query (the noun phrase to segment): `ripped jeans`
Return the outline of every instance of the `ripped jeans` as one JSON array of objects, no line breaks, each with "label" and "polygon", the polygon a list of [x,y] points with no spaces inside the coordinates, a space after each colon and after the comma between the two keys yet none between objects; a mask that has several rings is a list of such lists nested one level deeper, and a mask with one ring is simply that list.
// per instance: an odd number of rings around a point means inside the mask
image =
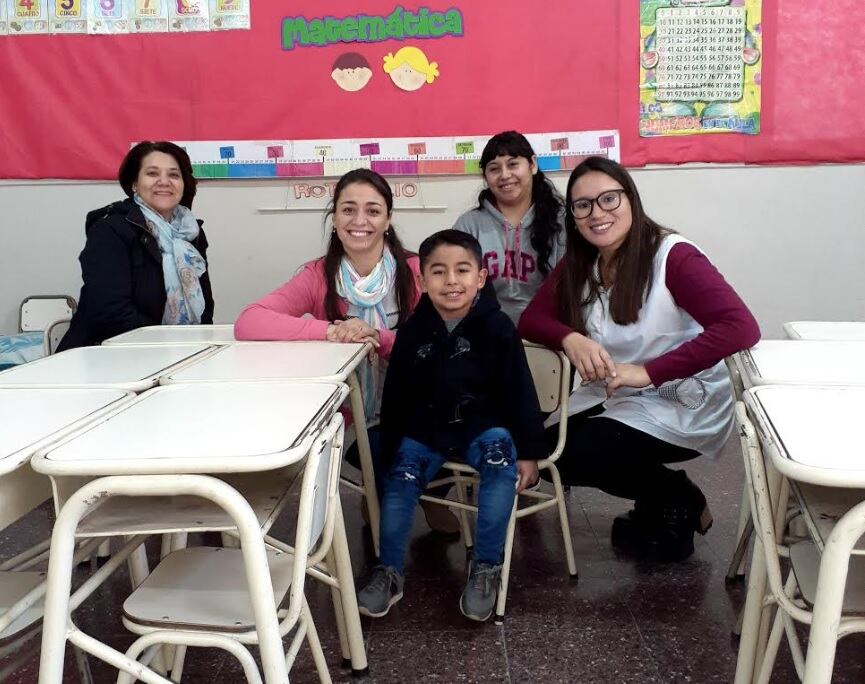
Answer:
[{"label": "ripped jeans", "polygon": [[[517,478],[516,450],[509,432],[502,428],[492,428],[482,433],[471,442],[464,455],[465,463],[479,471],[478,512],[474,556],[475,561],[496,565],[502,562],[506,532],[514,501]],[[418,501],[426,486],[436,475],[446,458],[421,443],[406,437],[401,443],[390,471],[386,478],[381,509],[379,562],[403,573],[404,559]]]}]

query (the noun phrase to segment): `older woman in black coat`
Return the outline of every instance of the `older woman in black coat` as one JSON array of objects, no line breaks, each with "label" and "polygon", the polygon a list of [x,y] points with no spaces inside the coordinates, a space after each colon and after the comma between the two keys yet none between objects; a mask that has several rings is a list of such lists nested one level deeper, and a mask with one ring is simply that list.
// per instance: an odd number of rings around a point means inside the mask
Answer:
[{"label": "older woman in black coat", "polygon": [[196,190],[190,159],[185,151],[174,143],[149,141],[133,146],[121,164],[117,178],[128,198],[88,213],[85,226],[86,242],[80,258],[83,282],[78,309],[57,351],[82,346],[97,345],[107,338],[147,325],[213,323],[213,301],[206,259],[207,240],[200,224],[190,210]]}]

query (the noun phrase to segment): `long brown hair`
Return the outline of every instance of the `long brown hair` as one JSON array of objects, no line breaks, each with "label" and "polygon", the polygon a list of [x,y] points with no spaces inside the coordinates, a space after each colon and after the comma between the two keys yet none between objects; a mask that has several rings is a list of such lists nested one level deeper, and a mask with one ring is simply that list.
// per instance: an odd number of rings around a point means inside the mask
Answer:
[{"label": "long brown hair", "polygon": [[[383,239],[396,260],[395,284],[398,313],[397,325],[403,324],[411,312],[410,308],[417,291],[416,279],[407,261],[412,254],[405,249],[398,237],[392,224],[389,224]],[[328,320],[333,321],[341,318],[340,301],[336,286],[336,278],[345,250],[334,228],[330,235],[327,251],[324,258],[326,284],[325,309]],[[390,186],[381,175],[368,169],[355,169],[343,175],[337,183],[334,189],[333,199],[329,205],[324,217],[325,231],[328,217],[332,217],[342,191],[351,184],[358,183],[369,185],[385,199],[388,216],[392,214],[393,198]]]},{"label": "long brown hair", "polygon": [[636,322],[641,308],[649,291],[654,273],[654,258],[663,237],[674,232],[660,225],[645,214],[637,189],[630,174],[619,164],[604,157],[588,157],[573,170],[567,183],[565,228],[567,237],[567,247],[560,279],[557,286],[559,320],[583,335],[586,331],[583,309],[599,296],[600,284],[594,276],[594,267],[599,253],[598,249],[583,238],[576,226],[576,221],[570,209],[572,187],[579,178],[592,171],[604,173],[622,186],[631,206],[632,224],[624,241],[613,257],[616,275],[615,283],[610,292],[610,313],[615,324],[624,325]]}]

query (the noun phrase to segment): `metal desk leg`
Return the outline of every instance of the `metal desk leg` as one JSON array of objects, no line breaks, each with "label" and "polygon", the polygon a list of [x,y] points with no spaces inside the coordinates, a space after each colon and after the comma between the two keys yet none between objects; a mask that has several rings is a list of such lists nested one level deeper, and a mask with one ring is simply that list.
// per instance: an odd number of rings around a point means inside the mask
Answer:
[{"label": "metal desk leg", "polygon": [[349,377],[350,390],[350,402],[354,423],[366,502],[368,509],[373,543],[376,556],[379,552],[379,530],[380,510],[372,459],[360,386],[355,372]]},{"label": "metal desk leg", "polygon": [[735,684],[751,684],[755,668],[763,609],[762,605],[766,589],[767,579],[766,563],[762,544],[759,535],[755,535],[752,564],[748,577],[748,587],[742,621],[741,635],[739,645],[735,678]]},{"label": "metal desk leg", "polygon": [[825,545],[821,560],[805,667],[804,683],[809,684],[831,684],[839,625],[851,551],[862,534],[865,526],[865,502],[861,502],[846,513],[834,526]]},{"label": "metal desk leg", "polygon": [[346,627],[346,636],[348,640],[353,674],[360,675],[368,673],[368,666],[354,584],[354,580],[344,524],[341,502],[337,503],[333,539],[333,554],[336,566],[334,572],[339,583],[342,611]]}]

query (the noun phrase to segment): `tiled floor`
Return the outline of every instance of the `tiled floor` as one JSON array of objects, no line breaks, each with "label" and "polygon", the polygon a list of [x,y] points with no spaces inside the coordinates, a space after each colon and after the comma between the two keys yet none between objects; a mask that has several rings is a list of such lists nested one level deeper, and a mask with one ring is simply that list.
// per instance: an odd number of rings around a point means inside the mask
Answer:
[{"label": "tiled floor", "polygon": [[[371,673],[365,678],[354,678],[341,667],[328,589],[308,581],[308,594],[335,681],[364,683],[469,682],[555,683],[732,682],[736,655],[730,632],[744,598],[743,586],[725,587],[724,576],[734,537],[742,474],[738,444],[732,442],[719,460],[700,459],[687,467],[690,475],[706,491],[716,522],[706,538],[698,537],[696,554],[684,563],[665,565],[640,564],[614,554],[608,541],[612,517],[627,509],[627,503],[587,489],[573,488],[569,502],[571,528],[580,575],[577,584],[568,579],[557,523],[552,513],[519,522],[507,615],[503,626],[472,623],[461,616],[457,603],[465,577],[465,555],[460,543],[447,543],[428,533],[419,515],[409,553],[405,597],[384,619],[363,621]],[[128,579],[120,573],[74,615],[80,628],[120,648],[131,642],[120,621],[118,607],[128,591]],[[190,651],[183,681],[228,684],[244,680],[235,661],[217,651]],[[865,636],[856,634],[840,642],[833,682],[865,682]],[[0,536],[0,556],[7,557],[49,531],[50,515],[44,507]],[[359,497],[346,491],[343,496],[355,573],[361,575],[370,559],[370,547],[358,513]],[[17,655],[25,662],[12,674],[7,673],[14,656],[0,660],[0,680],[23,684],[36,682],[38,638]],[[303,650],[292,672],[292,682],[317,682],[310,658]],[[788,653],[783,646],[772,682],[797,682]],[[96,683],[113,682],[115,676],[106,665],[90,659]],[[73,658],[68,654],[66,682],[79,682]]]}]

